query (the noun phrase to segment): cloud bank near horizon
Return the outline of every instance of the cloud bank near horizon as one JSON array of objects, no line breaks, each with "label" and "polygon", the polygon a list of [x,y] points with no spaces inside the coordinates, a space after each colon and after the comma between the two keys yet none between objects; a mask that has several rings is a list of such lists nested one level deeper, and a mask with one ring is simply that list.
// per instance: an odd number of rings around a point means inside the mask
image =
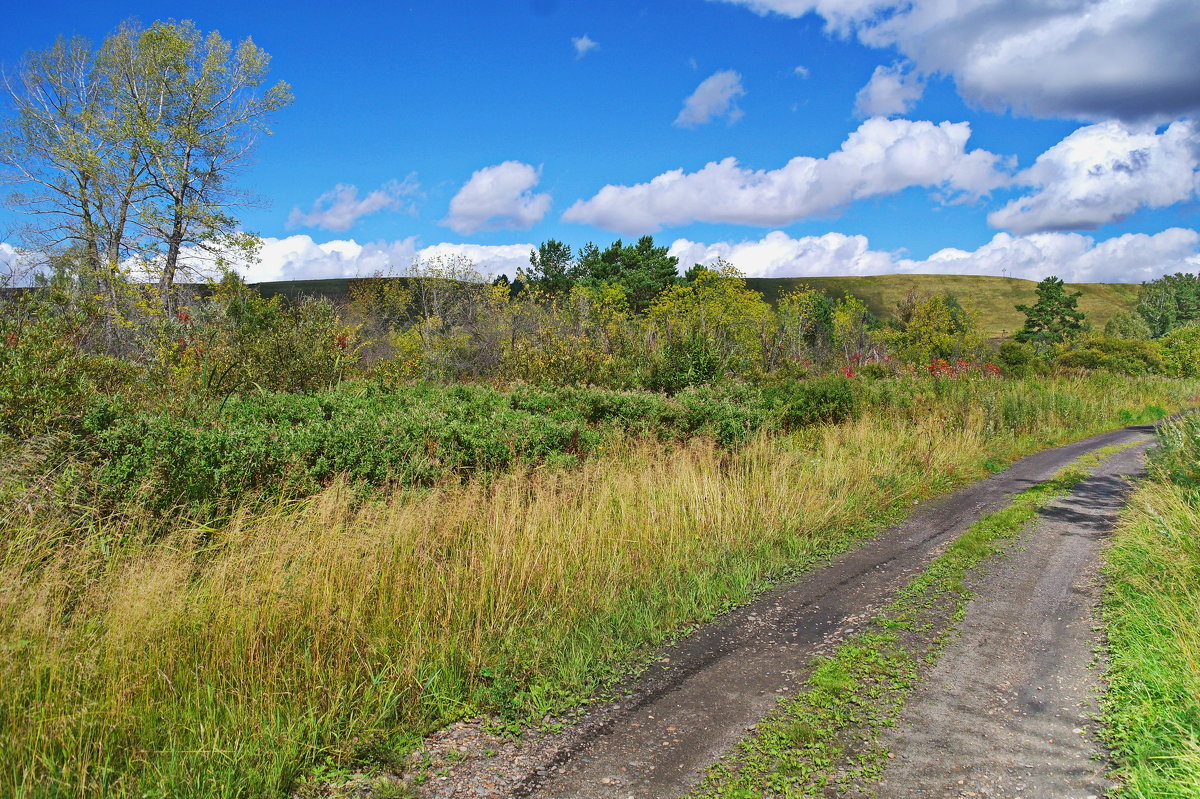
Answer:
[{"label": "cloud bank near horizon", "polygon": [[1018,236],[1002,232],[974,251],[945,248],[923,259],[912,259],[898,253],[872,249],[867,236],[836,233],[795,238],[776,230],[759,239],[707,244],[678,238],[669,250],[682,264],[711,263],[719,258],[731,262],[751,277],[861,276],[898,273],[1008,276],[1038,281],[1053,274],[1069,282],[1106,282],[1139,283],[1175,272],[1200,272],[1200,232],[1185,228],[1171,228],[1156,234],[1127,234],[1100,241],[1091,236],[1075,233],[1040,233]]},{"label": "cloud bank near horizon", "polygon": [[[678,259],[681,273],[695,263],[711,264],[720,258],[733,264],[749,277],[799,277],[919,274],[993,275],[1038,280],[1053,274],[1069,282],[1139,283],[1177,272],[1200,273],[1200,231],[1175,226],[1155,234],[1133,233],[1102,239],[1079,233],[1051,232],[1017,235],[1001,232],[973,251],[946,247],[925,258],[909,258],[902,252],[873,249],[867,236],[834,232],[797,238],[777,229],[759,238],[734,241],[701,242],[679,237],[669,244],[669,253]],[[493,245],[445,242],[422,246],[415,235],[400,240],[361,242],[349,238],[319,242],[304,233],[281,238],[263,237],[257,262],[235,266],[248,283],[362,277],[384,274],[403,274],[414,262],[453,257],[467,258],[485,278],[506,273],[510,278],[528,267],[533,243]],[[0,286],[8,275],[16,276],[20,285],[27,282],[33,262],[7,242],[0,242]]]},{"label": "cloud bank near horizon", "polygon": [[[990,275],[1038,280],[1054,274],[1070,282],[1107,282],[1138,283],[1176,272],[1200,273],[1200,231],[1175,227],[1154,234],[1132,233],[1101,240],[1085,234],[1053,232],[1017,236],[1002,231],[974,251],[947,247],[921,259],[873,248],[867,236],[832,232],[816,236],[793,237],[778,229],[759,238],[736,241],[699,242],[680,237],[669,244],[670,254],[679,259],[681,272],[695,263],[712,263],[719,258],[731,262],[750,277],[801,277],[875,275],[896,273]],[[528,257],[535,244],[482,245],[444,242],[421,247],[415,237],[394,241],[358,243],[352,239],[317,242],[305,234],[278,239],[264,238],[259,262],[240,269],[250,282],[370,276],[379,273],[402,273],[416,260],[460,256],[471,260],[483,275],[515,274],[528,266]],[[4,245],[0,245],[0,263],[4,257]]]}]

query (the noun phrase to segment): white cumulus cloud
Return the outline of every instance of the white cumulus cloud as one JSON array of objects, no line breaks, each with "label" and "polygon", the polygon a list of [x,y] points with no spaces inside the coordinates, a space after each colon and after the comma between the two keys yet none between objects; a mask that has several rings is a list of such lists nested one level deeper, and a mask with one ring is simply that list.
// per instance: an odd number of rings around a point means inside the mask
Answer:
[{"label": "white cumulus cloud", "polygon": [[531,244],[485,245],[454,243],[440,243],[421,247],[415,236],[397,240],[360,243],[351,238],[319,242],[306,235],[293,235],[282,238],[264,237],[257,262],[235,264],[237,270],[250,282],[265,282],[350,277],[364,277],[379,273],[402,273],[415,261],[451,256],[465,256],[484,275],[503,273],[515,275],[518,268],[527,268],[529,253],[536,246]]},{"label": "white cumulus cloud", "polygon": [[774,13],[796,18],[813,12],[824,18],[830,31],[855,36],[869,47],[894,48],[911,61],[922,75],[942,74],[953,78],[960,93],[968,100],[993,110],[1007,109],[1038,116],[1061,116],[1092,120],[1169,120],[1200,111],[1200,3],[1191,0],[938,0],[720,0],[745,6],[761,14]]},{"label": "white cumulus cloud", "polygon": [[28,250],[22,250],[5,241],[0,241],[0,288],[8,286],[27,286],[33,283],[37,275],[47,273],[47,266],[46,259]]},{"label": "white cumulus cloud", "polygon": [[705,124],[716,118],[725,117],[731,125],[742,117],[743,113],[736,103],[737,98],[745,95],[741,74],[732,70],[723,70],[715,73],[702,81],[689,97],[685,99],[683,107],[673,123],[678,127],[694,127]]},{"label": "white cumulus cloud", "polygon": [[472,262],[483,275],[505,274],[511,278],[515,278],[518,270],[528,270],[530,266],[529,256],[531,251],[536,249],[536,245],[529,243],[498,245],[482,245],[467,243],[452,243],[444,242],[421,248],[418,252],[418,256],[422,261],[440,257],[462,257]]},{"label": "white cumulus cloud", "polygon": [[551,206],[551,196],[547,193],[532,193],[540,181],[541,169],[525,163],[511,160],[476,171],[451,200],[448,215],[442,224],[461,234],[471,234],[481,230],[512,229],[528,229],[543,218]]},{"label": "white cumulus cloud", "polygon": [[577,37],[572,37],[571,41],[576,53],[576,58],[580,59],[591,51],[599,48],[599,44],[588,35],[584,34],[583,36]]},{"label": "white cumulus cloud", "polygon": [[924,83],[920,77],[902,65],[894,65],[889,67],[877,66],[867,84],[857,93],[855,109],[860,116],[890,116],[908,113],[924,93]]},{"label": "white cumulus cloud", "polygon": [[410,175],[403,181],[392,180],[375,190],[360,198],[356,186],[349,184],[338,184],[331,190],[322,194],[313,202],[311,210],[306,213],[296,206],[291,210],[286,225],[289,230],[298,227],[317,227],[339,232],[350,229],[362,217],[385,210],[413,210],[410,202],[405,200],[419,193],[420,187],[414,176]]},{"label": "white cumulus cloud", "polygon": [[771,277],[885,274],[896,270],[892,256],[886,252],[871,250],[866,236],[844,234],[833,232],[822,235],[793,238],[782,231],[772,231],[760,239],[706,244],[678,238],[668,250],[685,268],[696,263],[711,264],[720,259],[731,262],[751,277]]},{"label": "white cumulus cloud", "polygon": [[789,224],[805,218],[830,213],[854,201],[894,193],[913,186],[939,187],[976,198],[1010,181],[998,156],[983,150],[966,151],[970,124],[871,118],[850,134],[839,150],[822,159],[800,155],[774,171],[742,168],[733,157],[710,163],[695,173],[685,173],[681,168],[664,173],[647,182],[630,186],[607,185],[590,199],[577,201],[563,214],[564,221],[585,223],[629,235],[698,222],[730,223],[769,226]]},{"label": "white cumulus cloud", "polygon": [[835,233],[795,238],[776,230],[757,240],[705,243],[678,238],[669,249],[682,265],[713,262],[721,257],[752,277],[802,277],[872,275],[897,273],[1005,275],[1035,280],[1054,274],[1070,282],[1114,282],[1139,283],[1173,272],[1200,272],[1200,233],[1186,228],[1171,228],[1156,234],[1128,234],[1097,242],[1093,237],[1075,233],[1044,233],[1022,236],[1000,233],[974,251],[946,248],[925,259],[910,259],[895,253],[872,249],[866,236]]},{"label": "white cumulus cloud", "polygon": [[1035,192],[1012,201],[987,217],[990,225],[1019,233],[1058,230],[1088,230],[1125,218],[1141,208],[1163,208],[1195,197],[1200,190],[1200,134],[1195,123],[1181,121],[1173,123],[1160,134],[1151,128],[1134,128],[1114,121],[1079,128],[1038,157],[1034,165],[1017,176],[1015,183],[1035,187]]}]

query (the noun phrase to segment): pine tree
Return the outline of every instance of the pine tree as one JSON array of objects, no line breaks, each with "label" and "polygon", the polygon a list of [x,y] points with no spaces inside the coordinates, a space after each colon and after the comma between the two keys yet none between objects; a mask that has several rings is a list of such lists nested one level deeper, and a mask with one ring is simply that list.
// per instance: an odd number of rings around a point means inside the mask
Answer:
[{"label": "pine tree", "polygon": [[1014,337],[1017,341],[1043,346],[1059,343],[1075,338],[1088,329],[1084,313],[1076,307],[1082,292],[1068,293],[1061,278],[1050,276],[1039,282],[1036,288],[1038,300],[1032,307],[1021,303],[1014,307],[1026,315],[1026,320],[1022,328]]}]

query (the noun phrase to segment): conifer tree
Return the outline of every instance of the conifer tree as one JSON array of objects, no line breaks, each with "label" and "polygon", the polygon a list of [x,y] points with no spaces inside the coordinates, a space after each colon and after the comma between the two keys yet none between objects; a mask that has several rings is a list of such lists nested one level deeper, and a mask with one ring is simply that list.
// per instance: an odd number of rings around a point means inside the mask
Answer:
[{"label": "conifer tree", "polygon": [[1057,344],[1077,337],[1088,329],[1084,313],[1077,308],[1078,299],[1082,296],[1082,292],[1068,292],[1062,279],[1052,275],[1039,282],[1036,288],[1037,300],[1033,306],[1019,304],[1014,307],[1026,315],[1026,320],[1022,328],[1013,336],[1017,341],[1042,346]]}]

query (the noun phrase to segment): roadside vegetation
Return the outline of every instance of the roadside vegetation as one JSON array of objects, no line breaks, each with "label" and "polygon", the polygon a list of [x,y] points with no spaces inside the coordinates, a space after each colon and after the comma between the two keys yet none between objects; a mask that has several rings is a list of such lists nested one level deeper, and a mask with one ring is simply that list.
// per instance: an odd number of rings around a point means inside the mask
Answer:
[{"label": "roadside vegetation", "polygon": [[1200,626],[1200,538],[1200,420],[1191,414],[1160,428],[1158,451],[1150,462],[1150,477],[1133,495],[1106,557],[1107,592],[1104,606],[1109,664],[1105,718],[1108,742],[1112,749],[1119,786],[1114,795],[1123,799],[1200,797]]},{"label": "roadside vegetation", "polygon": [[536,720],[590,694],[641,648],[756,595],[771,579],[811,567],[925,496],[985,473],[985,469],[1058,438],[1080,435],[1164,399],[1163,389],[1101,377],[1042,382],[954,381],[940,398],[931,380],[897,395],[915,400],[904,408],[876,407],[841,425],[816,425],[781,436],[758,436],[730,451],[704,435],[685,441],[616,440],[612,451],[567,469],[519,467],[500,474],[416,489],[397,488],[364,502],[343,477],[305,499],[164,530],[156,514],[88,517],[77,511],[6,518],[0,598],[0,670],[7,690],[0,706],[1,784],[9,795],[270,795],[349,766],[395,762],[420,734],[466,714],[495,713],[504,724]]},{"label": "roadside vegetation", "polygon": [[858,300],[801,289],[770,306],[729,264],[668,279],[652,264],[665,254],[648,241],[608,248],[664,284],[640,299],[625,286],[626,266],[550,293],[530,276],[524,286],[485,282],[465,262],[417,263],[405,275],[364,281],[344,306],[317,298],[265,298],[230,275],[200,289],[176,287],[168,305],[157,288],[128,279],[113,299],[93,291],[86,264],[64,255],[45,284],[6,293],[0,318],[0,426],[5,442],[0,473],[0,671],[7,689],[0,703],[0,792],[17,796],[276,796],[329,781],[351,768],[395,768],[423,734],[456,718],[484,712],[503,725],[530,723],[583,701],[654,644],[842,551],[919,499],[971,479],[1041,447],[1180,408],[1196,392],[1185,368],[1154,375],[1118,352],[1102,363],[1067,367],[1061,362],[1087,335],[1060,327],[1057,305],[1071,306],[1052,286],[1029,342],[987,343],[971,310],[949,295],[910,293],[889,325],[875,320]]},{"label": "roadside vegetation", "polygon": [[292,101],[287,84],[267,85],[268,56],[249,41],[236,45],[185,23],[125,24],[99,47],[69,39],[27,57],[7,85],[13,110],[0,135],[0,170],[22,190],[7,200],[30,215],[15,273],[0,289],[0,796],[23,797],[278,797],[361,766],[393,767],[423,733],[468,714],[485,713],[514,726],[579,703],[653,645],[848,547],[914,502],[1047,445],[1166,413],[1189,402],[1200,370],[1195,278],[1182,275],[1146,286],[1136,311],[1091,332],[1061,280],[1044,280],[1015,341],[989,342],[972,305],[944,291],[909,290],[885,323],[859,298],[798,286],[768,302],[732,264],[681,265],[650,237],[573,249],[545,241],[520,275],[486,279],[465,259],[430,260],[353,283],[347,299],[265,296],[223,267],[255,253],[232,213],[243,198],[231,180],[272,113]]}]

